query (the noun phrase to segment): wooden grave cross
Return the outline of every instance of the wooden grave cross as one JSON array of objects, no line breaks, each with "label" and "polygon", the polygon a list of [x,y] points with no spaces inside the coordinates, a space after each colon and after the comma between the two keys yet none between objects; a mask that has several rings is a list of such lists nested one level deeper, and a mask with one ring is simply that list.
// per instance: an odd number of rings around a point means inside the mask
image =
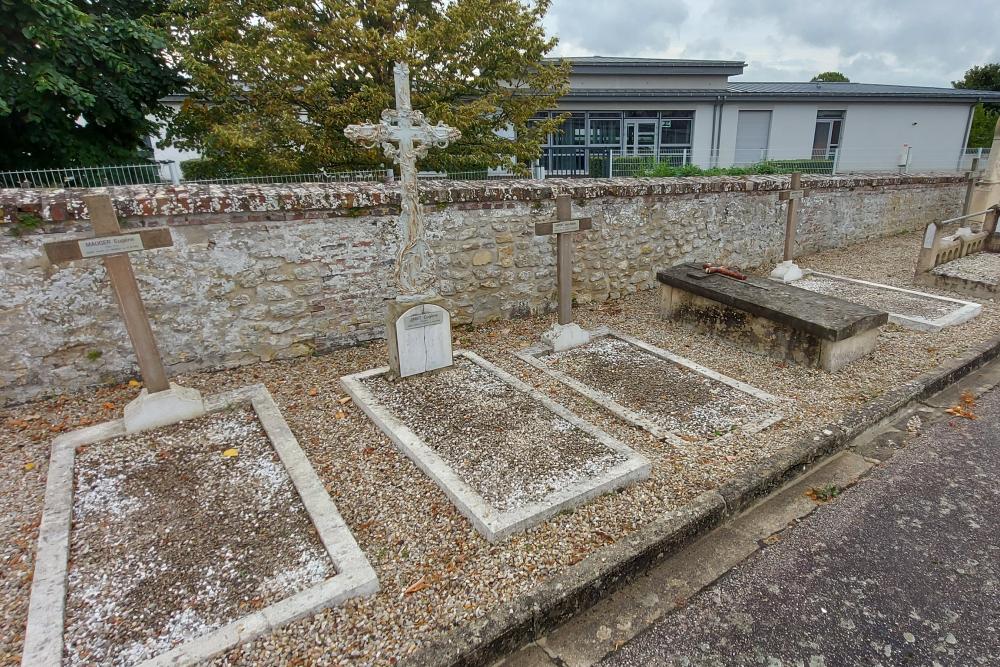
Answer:
[{"label": "wooden grave cross", "polygon": [[813,191],[801,189],[801,173],[796,172],[791,175],[790,190],[779,191],[779,201],[788,201],[783,257],[783,261],[793,261],[799,203],[803,198],[811,195]]},{"label": "wooden grave cross", "polygon": [[558,302],[558,324],[563,325],[570,324],[572,320],[572,260],[573,250],[571,233],[592,229],[592,218],[573,218],[571,210],[572,198],[570,194],[556,196],[556,221],[535,223],[535,236],[557,235],[557,280]]},{"label": "wooden grave cross", "polygon": [[93,257],[102,257],[109,278],[130,339],[137,357],[144,385],[150,394],[170,389],[165,371],[141,297],[128,253],[172,246],[172,237],[169,228],[155,228],[126,233],[122,232],[110,197],[106,195],[83,196],[88,209],[95,236],[87,239],[61,241],[45,244],[44,249],[49,260],[54,264]]}]

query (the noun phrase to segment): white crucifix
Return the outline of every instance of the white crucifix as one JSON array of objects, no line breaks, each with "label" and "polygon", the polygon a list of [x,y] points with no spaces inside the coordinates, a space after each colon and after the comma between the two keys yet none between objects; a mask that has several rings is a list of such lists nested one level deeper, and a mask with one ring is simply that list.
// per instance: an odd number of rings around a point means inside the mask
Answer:
[{"label": "white crucifix", "polygon": [[790,189],[779,192],[779,200],[788,202],[786,216],[786,221],[783,256],[783,260],[770,274],[771,278],[789,283],[803,277],[802,270],[794,263],[794,249],[796,237],[797,218],[799,206],[802,199],[811,195],[811,190],[805,190],[801,188],[801,173],[796,172],[791,175]]},{"label": "white crucifix", "polygon": [[161,426],[204,415],[204,406],[200,393],[168,382],[162,360],[144,307],[128,253],[172,246],[171,230],[164,228],[145,229],[134,233],[122,233],[110,196],[104,195],[83,196],[96,236],[87,239],[52,242],[43,246],[49,261],[54,264],[94,257],[102,258],[130,339],[137,357],[144,385],[139,397],[125,406],[124,423],[126,431],[132,432]]},{"label": "white crucifix", "polygon": [[388,341],[390,369],[396,376],[405,377],[449,366],[453,363],[449,315],[435,289],[435,277],[431,269],[431,252],[425,237],[425,223],[419,198],[416,159],[426,156],[431,146],[443,148],[461,137],[459,130],[440,123],[432,126],[420,111],[413,110],[411,104],[408,65],[396,62],[394,71],[396,109],[383,110],[380,123],[349,125],[343,132],[350,141],[372,148],[381,146],[387,156],[400,166],[401,210],[399,221],[400,244],[395,270],[400,296],[388,307],[386,328]]},{"label": "white crucifix", "polygon": [[589,333],[573,322],[572,307],[572,260],[573,254],[572,233],[592,229],[592,221],[590,217],[572,218],[572,195],[564,194],[556,196],[556,221],[535,223],[535,236],[555,235],[557,239],[557,281],[558,303],[558,323],[542,335],[542,340],[557,352],[588,343],[590,339]]}]

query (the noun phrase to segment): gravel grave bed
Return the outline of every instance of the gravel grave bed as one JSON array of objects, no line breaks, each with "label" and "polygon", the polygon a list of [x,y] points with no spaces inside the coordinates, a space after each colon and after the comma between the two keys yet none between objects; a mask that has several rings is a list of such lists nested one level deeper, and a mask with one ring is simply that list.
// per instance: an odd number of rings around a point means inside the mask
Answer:
[{"label": "gravel grave bed", "polygon": [[962,304],[944,302],[939,300],[839,279],[816,275],[809,275],[795,281],[793,285],[807,290],[836,297],[872,308],[910,317],[932,320],[944,317],[962,308]]},{"label": "gravel grave bed", "polygon": [[463,357],[456,357],[454,366],[429,375],[389,382],[383,374],[363,381],[373,396],[449,464],[464,481],[498,511],[508,512],[542,500],[554,491],[604,473],[626,460],[626,456],[609,448],[593,436],[567,421],[527,394],[517,389],[486,369]]},{"label": "gravel grave bed", "polygon": [[291,481],[251,406],[243,406],[186,422],[78,448],[74,471],[74,494],[64,642],[64,665],[135,665],[337,574]]},{"label": "gravel grave bed", "polygon": [[773,411],[773,405],[681,365],[658,357],[624,340],[610,336],[602,336],[581,347],[540,356],[542,361],[588,386],[610,395],[612,399],[664,429],[675,433],[685,440],[693,441],[713,438],[727,434],[746,424],[759,420],[761,416]]},{"label": "gravel grave bed", "polygon": [[[742,475],[765,458],[869,401],[974,347],[1000,331],[1000,306],[985,299],[981,316],[932,334],[890,324],[883,327],[874,353],[832,374],[748,353],[726,342],[659,319],[655,289],[622,295],[601,304],[582,304],[575,311],[576,322],[587,329],[608,326],[789,401],[782,405],[783,421],[758,434],[737,433],[687,449],[663,444],[513,355],[535,344],[556,318],[552,315],[454,327],[454,347],[472,350],[546,394],[650,460],[650,478],[594,500],[494,545],[482,538],[433,481],[404,456],[360,409],[345,400],[339,377],[386,365],[387,351],[382,341],[315,356],[179,375],[173,381],[212,394],[264,382],[343,517],[378,574],[382,591],[296,621],[210,662],[215,665],[391,665],[420,649],[423,645],[533,590],[539,583],[690,502],[697,495]],[[5,509],[0,520],[0,665],[19,663],[51,439],[60,432],[121,416],[122,407],[139,393],[137,387],[114,385],[0,409],[0,499]],[[915,232],[797,258],[801,265],[820,271],[960,298],[958,294],[916,285],[911,281],[923,234]],[[752,273],[766,276],[774,266],[758,266]],[[664,265],[685,259],[680,255],[664,259]]]},{"label": "gravel grave bed", "polygon": [[980,252],[956,259],[936,267],[930,271],[934,274],[949,277],[953,277],[996,285],[1000,280],[1000,253]]}]

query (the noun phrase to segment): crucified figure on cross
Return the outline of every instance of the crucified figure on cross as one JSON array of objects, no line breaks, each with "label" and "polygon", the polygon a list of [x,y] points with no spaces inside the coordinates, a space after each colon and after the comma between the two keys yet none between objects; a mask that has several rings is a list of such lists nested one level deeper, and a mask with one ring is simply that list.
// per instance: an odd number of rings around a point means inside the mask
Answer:
[{"label": "crucified figure on cross", "polygon": [[381,113],[381,122],[350,125],[343,132],[349,140],[371,148],[381,145],[387,157],[400,165],[401,187],[401,214],[399,220],[401,243],[395,271],[400,290],[405,295],[417,295],[429,292],[435,279],[430,271],[430,250],[425,238],[424,221],[418,193],[416,159],[426,156],[431,146],[443,148],[461,137],[459,130],[440,123],[432,126],[420,111],[413,110],[411,106],[408,65],[396,62],[394,71],[396,109],[386,109]]}]

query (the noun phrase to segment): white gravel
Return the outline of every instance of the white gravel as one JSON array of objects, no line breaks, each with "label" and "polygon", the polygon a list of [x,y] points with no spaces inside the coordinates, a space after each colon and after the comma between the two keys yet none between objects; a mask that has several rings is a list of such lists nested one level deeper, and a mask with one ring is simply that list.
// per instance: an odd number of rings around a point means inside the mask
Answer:
[{"label": "white gravel", "polygon": [[996,285],[1000,282],[1000,253],[980,252],[959,258],[933,268],[932,273],[943,276],[954,277]]},{"label": "white gravel", "polygon": [[[793,400],[781,423],[759,434],[706,441],[686,452],[660,443],[510,354],[535,343],[554,318],[542,317],[455,329],[456,346],[471,349],[543,391],[647,457],[654,467],[649,479],[598,499],[498,544],[488,544],[455,509],[442,492],[393,446],[357,407],[340,403],[339,377],[386,364],[385,343],[340,350],[328,355],[178,377],[178,382],[211,393],[259,382],[265,383],[379,576],[381,593],[303,619],[229,653],[214,664],[240,665],[311,664],[390,665],[429,640],[491,610],[505,607],[511,600],[613,540],[618,540],[742,472],[765,457],[905,381],[954,358],[1000,331],[1000,307],[986,301],[982,316],[934,334],[884,326],[874,354],[834,374],[783,363],[739,350],[722,340],[694,333],[658,319],[655,292],[643,292],[615,302],[577,309],[577,321],[588,329],[605,324],[775,395]],[[138,389],[120,385],[0,411],[0,422],[9,424],[0,443],[0,498],[6,510],[0,517],[0,612],[0,654],[15,662],[20,649],[52,428],[75,428],[81,421],[114,417]],[[911,234],[799,258],[802,267],[932,292],[911,283],[921,237]],[[408,594],[405,589],[420,582],[427,586]]]},{"label": "white gravel", "polygon": [[964,307],[962,304],[951,303],[925,296],[916,295],[859,283],[816,275],[810,275],[794,282],[794,286],[822,294],[834,296],[879,310],[910,317],[934,320],[948,315]]}]

